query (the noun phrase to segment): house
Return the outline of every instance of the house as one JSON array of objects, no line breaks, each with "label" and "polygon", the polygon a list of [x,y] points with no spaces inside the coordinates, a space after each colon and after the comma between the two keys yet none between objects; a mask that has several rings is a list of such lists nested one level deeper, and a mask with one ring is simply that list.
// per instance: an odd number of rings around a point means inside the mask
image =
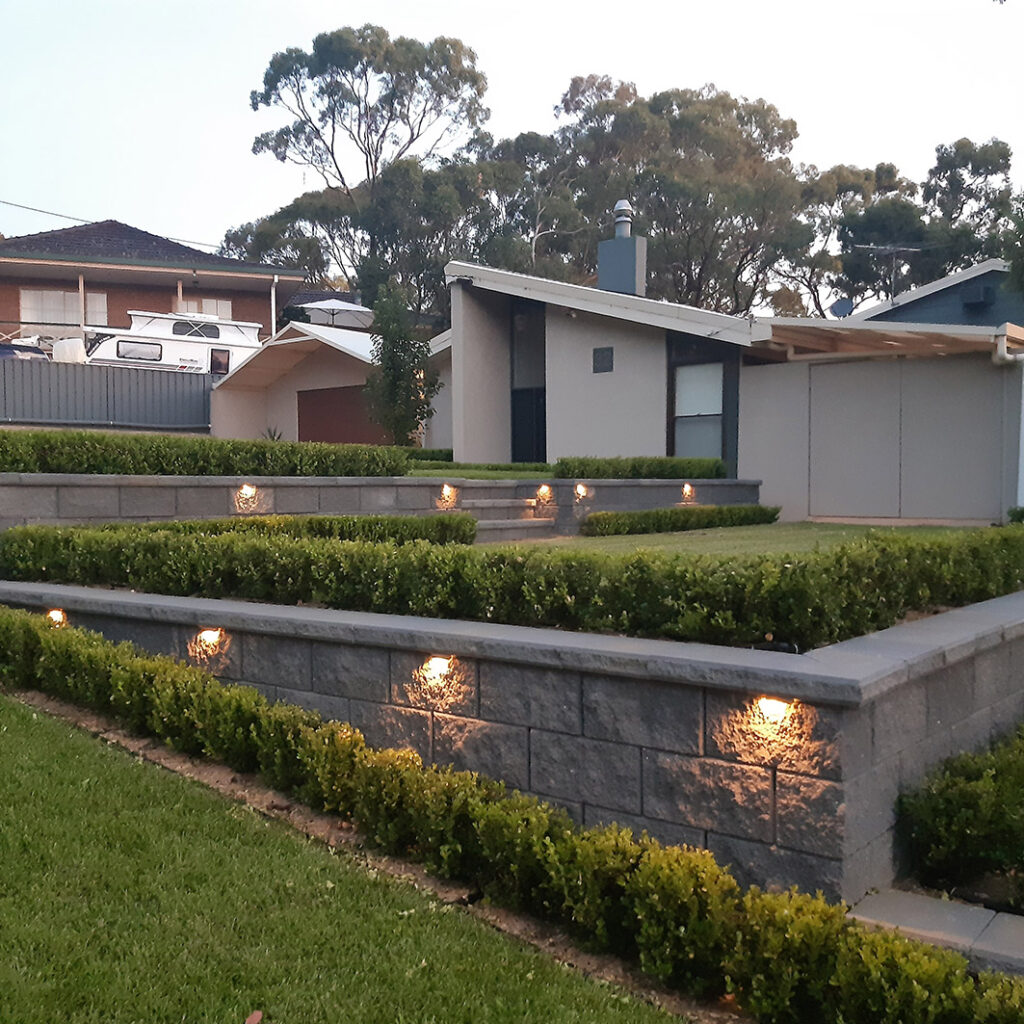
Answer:
[{"label": "house", "polygon": [[53,338],[81,335],[86,327],[129,327],[129,309],[168,313],[203,313],[262,324],[266,337],[274,332],[277,315],[303,283],[303,271],[240,261],[208,253],[113,220],[106,221],[0,240],[0,340],[33,336]]},{"label": "house", "polygon": [[[388,441],[381,428],[371,421],[362,391],[372,365],[372,337],[364,331],[306,323],[290,323],[215,385],[211,397],[211,434],[216,437],[253,438],[276,435],[285,440],[322,441],[341,443],[380,443]],[[445,398],[435,401],[436,414],[428,422],[423,444],[428,447],[450,447],[450,413],[445,417]],[[433,340],[431,363],[437,368],[443,383],[450,380],[450,340],[448,332]]]},{"label": "house", "polygon": [[[454,261],[445,268],[453,294],[451,343],[453,445],[456,461],[549,461],[568,455],[624,456],[637,455],[721,456],[733,476],[762,480],[761,502],[782,505],[784,518],[1000,521],[1011,505],[1024,504],[1024,446],[1021,442],[1024,386],[1024,309],[1012,323],[919,322],[935,308],[906,299],[868,316],[838,320],[733,317],[643,297],[642,253],[620,245],[628,269],[598,275],[605,288],[581,287]],[[991,287],[986,275],[1006,271],[992,265],[917,297],[963,304],[964,286]],[[989,306],[1000,315],[1009,308],[997,292]],[[885,318],[895,310],[906,311],[908,319]]]}]

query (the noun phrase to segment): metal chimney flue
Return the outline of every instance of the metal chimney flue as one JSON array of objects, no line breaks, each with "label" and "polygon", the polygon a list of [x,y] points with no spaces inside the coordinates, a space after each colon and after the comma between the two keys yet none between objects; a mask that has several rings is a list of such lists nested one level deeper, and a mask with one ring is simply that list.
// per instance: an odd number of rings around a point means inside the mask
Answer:
[{"label": "metal chimney flue", "polygon": [[614,207],[614,237],[598,242],[598,288],[619,293],[644,296],[646,288],[646,255],[647,239],[641,236],[632,237],[633,208],[627,199],[617,201]]},{"label": "metal chimney flue", "polygon": [[631,229],[633,209],[628,200],[622,199],[617,202],[614,207],[614,229],[616,238],[627,238],[631,236]]}]

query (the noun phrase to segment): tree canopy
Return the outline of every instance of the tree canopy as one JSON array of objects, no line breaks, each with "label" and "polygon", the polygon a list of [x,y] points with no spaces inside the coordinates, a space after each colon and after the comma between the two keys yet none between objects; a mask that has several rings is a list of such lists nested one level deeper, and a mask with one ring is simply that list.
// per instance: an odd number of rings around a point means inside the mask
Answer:
[{"label": "tree canopy", "polygon": [[304,268],[313,282],[339,276],[371,306],[390,281],[403,291],[415,313],[443,325],[450,312],[443,267],[455,258],[577,283],[594,283],[598,242],[611,234],[613,203],[627,197],[635,208],[635,231],[648,237],[648,295],[737,315],[770,306],[780,313],[826,315],[832,299],[876,300],[998,254],[1014,258],[1024,281],[1021,236],[1024,202],[1010,187],[1011,148],[999,139],[977,142],[965,138],[937,145],[934,165],[923,182],[907,179],[895,165],[814,167],[792,163],[797,126],[768,101],[734,96],[710,84],[640,96],[634,84],[595,74],[574,77],[554,108],[559,123],[551,134],[530,132],[497,141],[484,131],[486,78],[476,69],[474,52],[453,38],[421,43],[368,24],[318,35],[309,53],[295,48],[274,55],[251,106],[282,108],[291,121],[256,138],[254,149],[316,170],[324,185],[268,215],[226,233],[223,252]]}]

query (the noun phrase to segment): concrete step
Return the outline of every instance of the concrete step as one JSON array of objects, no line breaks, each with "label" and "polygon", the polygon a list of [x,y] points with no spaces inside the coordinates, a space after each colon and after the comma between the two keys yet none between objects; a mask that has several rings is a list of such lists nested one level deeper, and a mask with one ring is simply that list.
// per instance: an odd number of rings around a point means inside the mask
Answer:
[{"label": "concrete step", "polygon": [[530,539],[538,539],[556,536],[553,519],[504,519],[500,520],[478,520],[476,543],[499,543]]},{"label": "concrete step", "polygon": [[527,498],[504,497],[496,498],[464,498],[459,507],[464,511],[469,512],[479,519],[497,520],[502,519],[515,520],[533,518],[536,503],[535,499]]}]

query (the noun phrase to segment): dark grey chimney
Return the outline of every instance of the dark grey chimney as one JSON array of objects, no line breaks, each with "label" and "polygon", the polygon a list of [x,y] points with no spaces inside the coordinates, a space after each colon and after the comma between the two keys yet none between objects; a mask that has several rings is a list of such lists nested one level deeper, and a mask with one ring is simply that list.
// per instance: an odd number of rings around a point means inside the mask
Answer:
[{"label": "dark grey chimney", "polygon": [[632,209],[628,200],[622,199],[615,204],[615,237],[600,242],[598,248],[598,288],[619,293],[644,296],[646,289],[646,261],[647,239],[643,237],[631,237]]}]

